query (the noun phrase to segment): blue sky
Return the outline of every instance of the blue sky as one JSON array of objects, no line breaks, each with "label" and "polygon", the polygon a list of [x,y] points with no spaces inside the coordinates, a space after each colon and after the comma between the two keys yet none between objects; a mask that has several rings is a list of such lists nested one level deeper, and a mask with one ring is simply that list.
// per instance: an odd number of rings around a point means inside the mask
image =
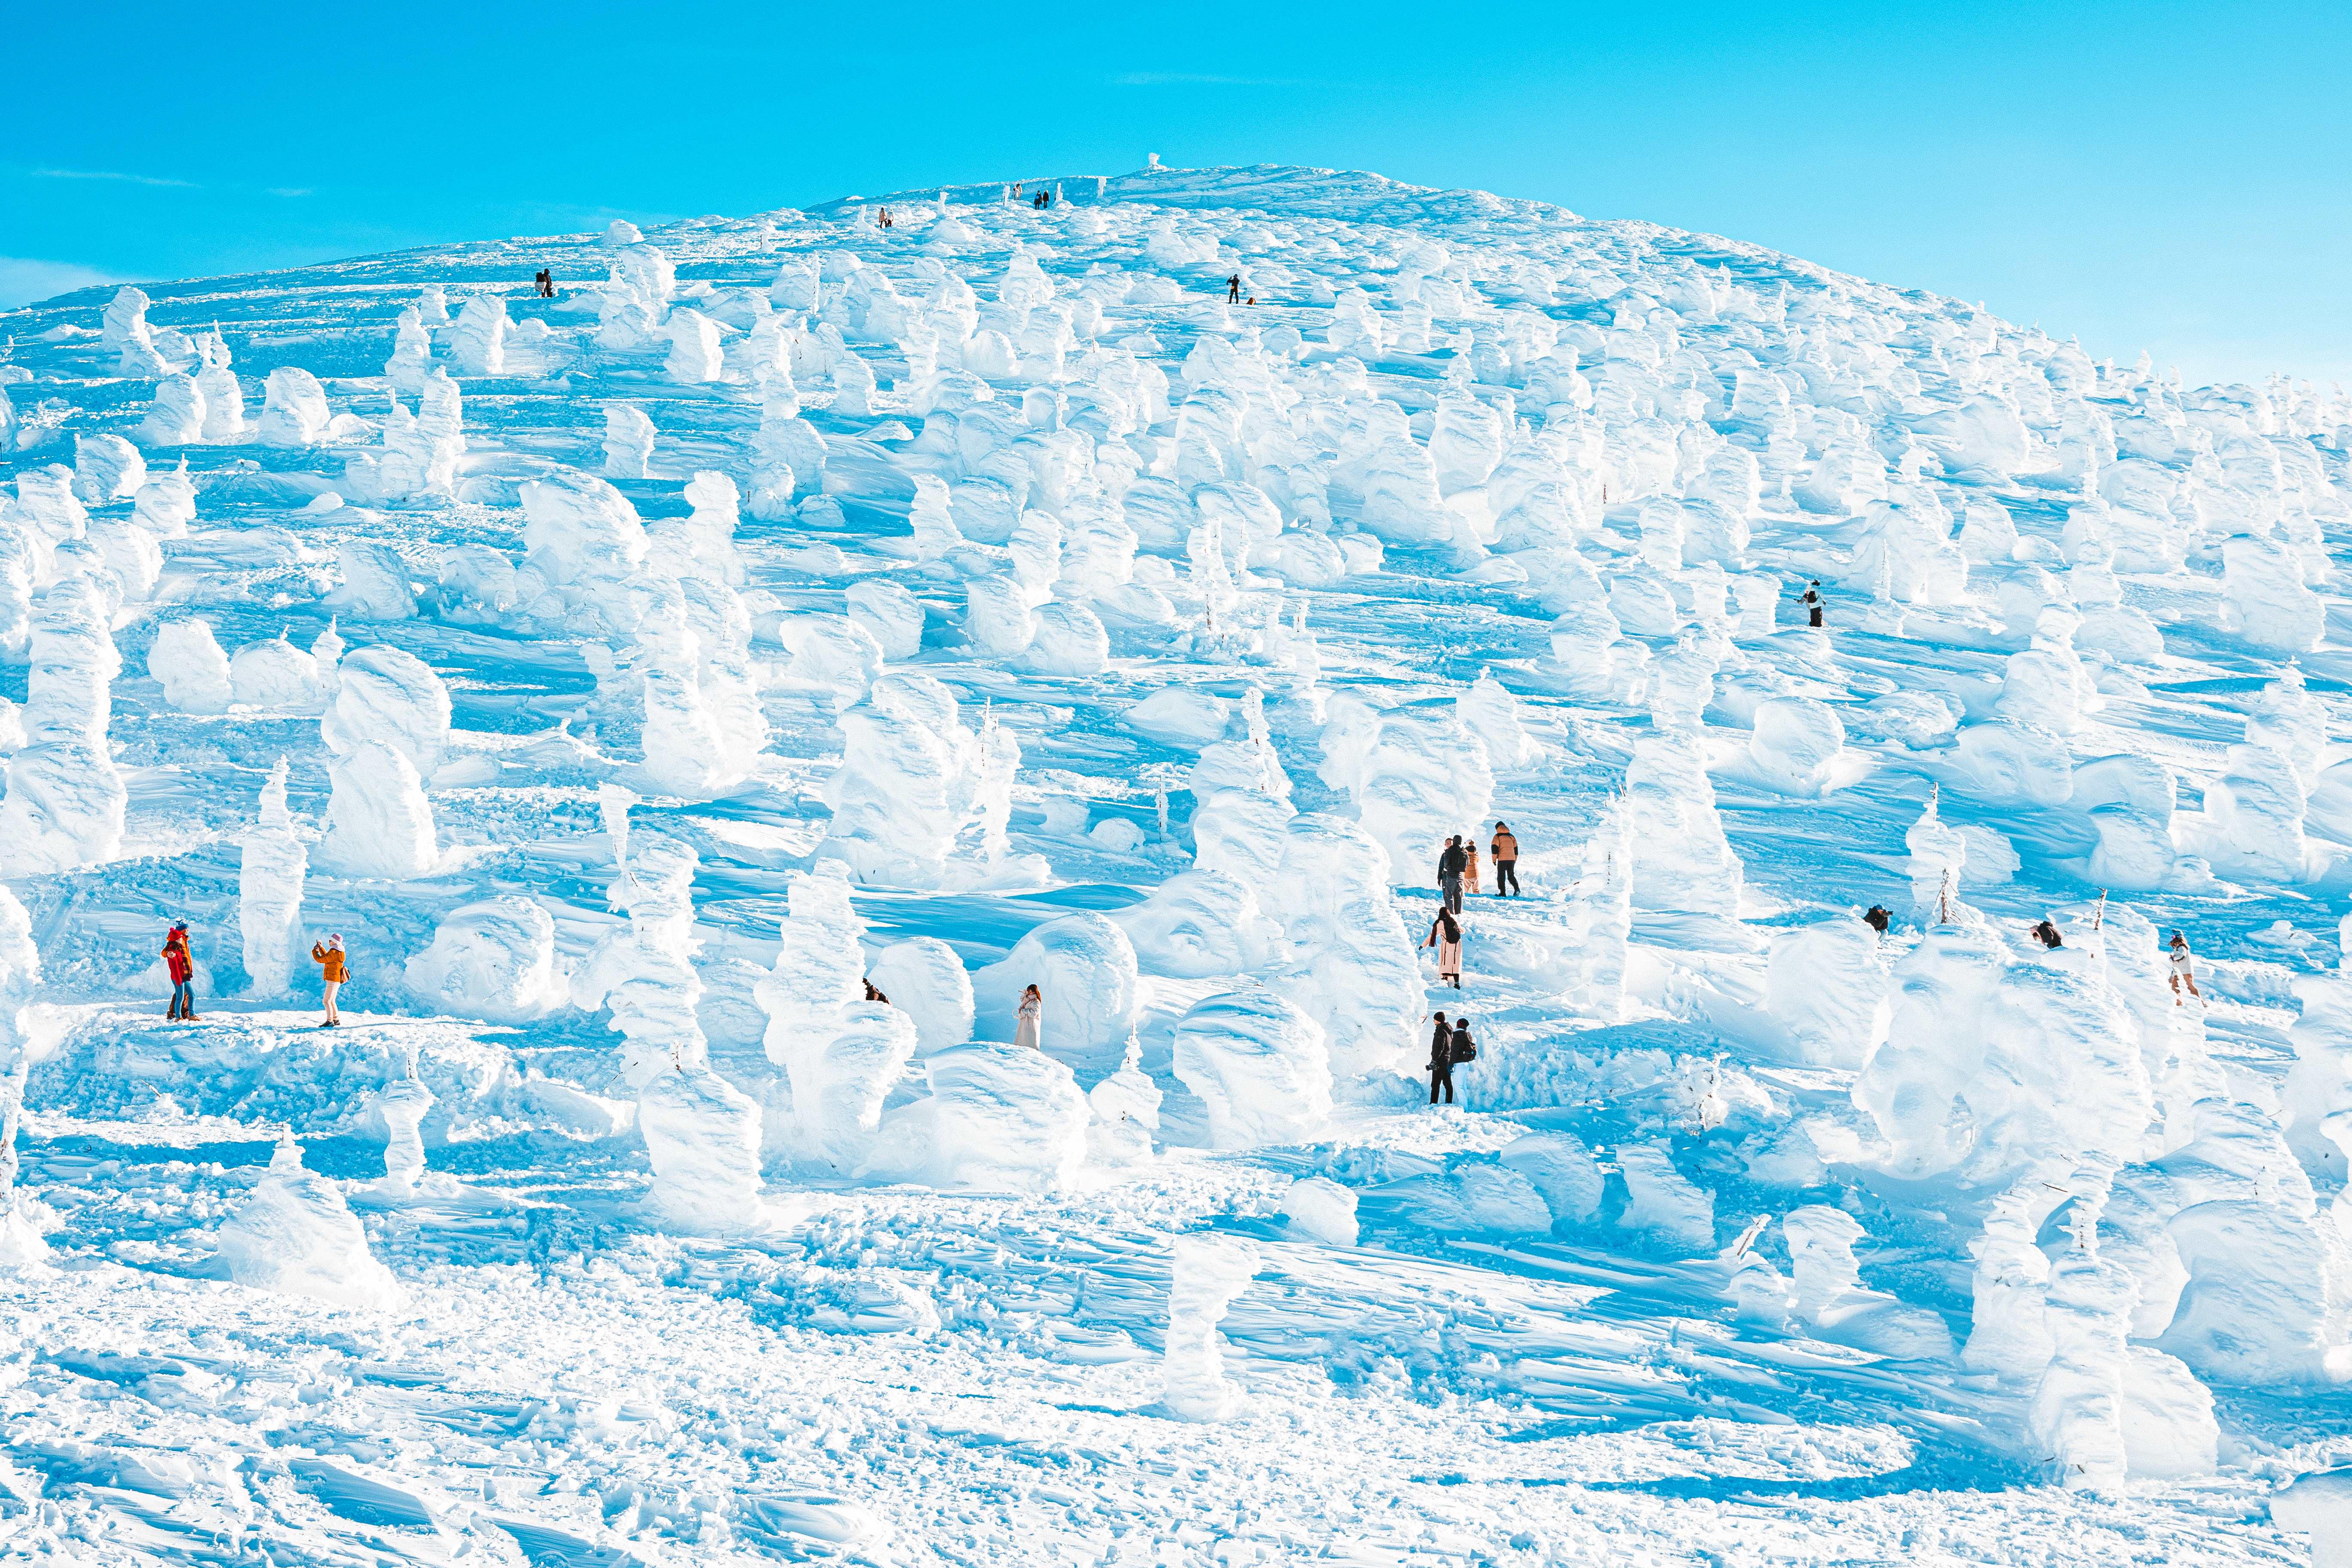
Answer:
[{"label": "blue sky", "polygon": [[1870,278],[1970,298],[2126,361],[2145,347],[2196,381],[2286,373],[2352,382],[2350,13],[2315,6],[167,6],[134,2],[109,8],[102,31],[72,7],[21,7],[10,26],[13,58],[62,68],[11,72],[9,136],[0,146],[0,305],[104,279],[211,276],[454,239],[575,230],[609,220],[743,212],[915,185],[1129,170],[1156,151],[1171,164],[1279,162],[1367,168],[1421,184],[1471,186],[1750,239]]}]

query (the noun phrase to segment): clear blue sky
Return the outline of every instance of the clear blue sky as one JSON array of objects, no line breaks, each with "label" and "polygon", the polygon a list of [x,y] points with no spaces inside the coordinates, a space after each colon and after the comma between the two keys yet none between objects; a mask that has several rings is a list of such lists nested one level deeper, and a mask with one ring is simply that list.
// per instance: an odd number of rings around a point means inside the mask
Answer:
[{"label": "clear blue sky", "polygon": [[1879,280],[1968,297],[2126,361],[2145,347],[2196,381],[2287,373],[2352,382],[2350,11],[2340,5],[1350,6],[521,5],[164,5],[134,0],[104,12],[25,4],[10,22],[7,136],[0,145],[0,305],[99,280],[204,276],[456,239],[576,230],[610,220],[748,211],[929,184],[1128,170],[1156,151],[1171,164],[1274,162],[1367,168],[1421,184],[1474,187],[1749,239]]}]

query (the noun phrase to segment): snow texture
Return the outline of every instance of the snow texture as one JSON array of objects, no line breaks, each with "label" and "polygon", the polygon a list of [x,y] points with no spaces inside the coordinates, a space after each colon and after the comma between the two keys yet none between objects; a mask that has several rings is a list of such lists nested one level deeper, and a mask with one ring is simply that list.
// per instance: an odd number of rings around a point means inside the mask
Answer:
[{"label": "snow texture", "polygon": [[[2326,1418],[2352,1373],[2352,994],[2341,962],[2352,840],[2342,648],[2352,400],[2326,383],[2198,386],[1930,292],[1885,287],[1729,238],[1327,169],[1167,167],[877,194],[813,206],[407,251],[268,275],[75,292],[14,313],[0,389],[0,1263],[13,1353],[0,1546],[29,1562],[2263,1562],[2341,1555],[2347,1449]],[[1444,842],[1502,817],[1520,837],[1518,897],[1470,892],[1459,991],[1417,965]],[[1470,1018],[1480,1049],[1433,1107],[1423,1070],[1434,1010]],[[162,931],[190,922],[205,1016],[164,1018]],[[320,1029],[310,945],[336,931],[350,954],[339,1027]],[[1034,982],[1042,1048],[1011,1043]]]}]

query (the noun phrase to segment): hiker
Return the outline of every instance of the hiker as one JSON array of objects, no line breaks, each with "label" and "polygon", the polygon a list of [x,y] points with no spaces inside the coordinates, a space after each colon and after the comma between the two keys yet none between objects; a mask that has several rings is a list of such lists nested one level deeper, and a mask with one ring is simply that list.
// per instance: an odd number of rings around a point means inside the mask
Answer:
[{"label": "hiker", "polygon": [[1455,1067],[1475,1060],[1476,1047],[1471,1037],[1469,1022],[1465,1016],[1455,1020],[1451,1043],[1451,1059]]},{"label": "hiker", "polygon": [[[1493,858],[1497,884],[1496,896],[1515,896],[1522,890],[1516,873],[1516,862],[1518,857],[1518,847],[1515,837],[1505,823],[1499,820],[1496,823],[1489,847]],[[1507,894],[1505,890],[1507,884],[1510,891]]]},{"label": "hiker", "polygon": [[1034,984],[1027,985],[1019,1004],[1015,1047],[1042,1050],[1041,1033],[1042,995],[1038,986]]},{"label": "hiker", "polygon": [[1237,274],[1228,278],[1228,303],[1240,302],[1240,279]]},{"label": "hiker", "polygon": [[2046,916],[2032,928],[2032,934],[2049,950],[2056,950],[2063,946],[2061,935],[2051,920]]},{"label": "hiker", "polygon": [[1451,910],[1442,908],[1433,921],[1428,938],[1422,946],[1436,949],[1439,978],[1441,984],[1450,981],[1455,989],[1460,990],[1462,930]]},{"label": "hiker", "polygon": [[179,1021],[197,1021],[193,984],[194,969],[187,922],[176,921],[170,929],[161,954],[165,962],[173,987],[167,1018]]},{"label": "hiker", "polygon": [[1445,907],[1458,915],[1462,908],[1462,876],[1468,861],[1458,835],[1449,837],[1446,847],[1441,856],[1438,869],[1438,882]]},{"label": "hiker", "polygon": [[878,226],[887,230],[894,226],[891,215],[887,207],[880,207],[878,211],[877,219]]},{"label": "hiker", "polygon": [[1465,838],[1463,844],[1465,858],[1464,886],[1465,896],[1477,896],[1481,890],[1479,850],[1475,843],[1475,834]]},{"label": "hiker", "polygon": [[337,1027],[340,1022],[337,1003],[339,989],[348,977],[347,956],[341,933],[330,933],[325,946],[314,943],[311,958],[322,966],[322,986],[326,1017],[320,1027]]},{"label": "hiker", "polygon": [[1446,1104],[1454,1103],[1452,1078],[1453,1054],[1453,1034],[1444,1012],[1434,1014],[1434,1026],[1428,1068],[1431,1077],[1430,1104],[1437,1105],[1440,1088],[1444,1089]]},{"label": "hiker", "polygon": [[2184,984],[2189,995],[2197,997],[2201,1005],[2207,1006],[2194,981],[2190,949],[2182,931],[2175,929],[2168,947],[2169,984],[2175,996],[2175,1006],[2183,1005],[2179,994]]},{"label": "hiker", "polygon": [[871,981],[869,976],[863,981],[866,1002],[888,1005],[889,998]]},{"label": "hiker", "polygon": [[1809,610],[1810,626],[1813,628],[1822,628],[1823,625],[1824,598],[1821,591],[1820,580],[1813,580],[1801,596],[1801,601]]},{"label": "hiker", "polygon": [[1863,916],[1864,921],[1883,938],[1887,932],[1891,925],[1892,912],[1881,905],[1874,904]]}]

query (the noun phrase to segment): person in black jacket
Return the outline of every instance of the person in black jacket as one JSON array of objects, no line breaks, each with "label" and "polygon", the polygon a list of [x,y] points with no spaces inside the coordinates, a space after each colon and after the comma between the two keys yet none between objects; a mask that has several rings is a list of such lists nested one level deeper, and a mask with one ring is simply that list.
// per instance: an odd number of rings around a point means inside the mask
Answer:
[{"label": "person in black jacket", "polygon": [[2032,928],[2032,934],[2048,949],[2055,950],[2063,946],[2063,938],[2053,921],[2046,916]]},{"label": "person in black jacket", "polygon": [[1450,1054],[1453,1063],[1457,1066],[1475,1059],[1475,1048],[1471,1036],[1469,1024],[1466,1016],[1456,1020],[1453,1031]]},{"label": "person in black jacket", "polygon": [[1441,1011],[1434,1015],[1434,1026],[1428,1069],[1431,1075],[1431,1105],[1437,1104],[1441,1086],[1447,1104],[1454,1102],[1452,1078],[1454,1036],[1444,1013]]},{"label": "person in black jacket", "polygon": [[1438,867],[1438,881],[1446,909],[1458,915],[1462,910],[1462,883],[1468,861],[1467,851],[1463,847],[1460,836],[1449,836]]}]

